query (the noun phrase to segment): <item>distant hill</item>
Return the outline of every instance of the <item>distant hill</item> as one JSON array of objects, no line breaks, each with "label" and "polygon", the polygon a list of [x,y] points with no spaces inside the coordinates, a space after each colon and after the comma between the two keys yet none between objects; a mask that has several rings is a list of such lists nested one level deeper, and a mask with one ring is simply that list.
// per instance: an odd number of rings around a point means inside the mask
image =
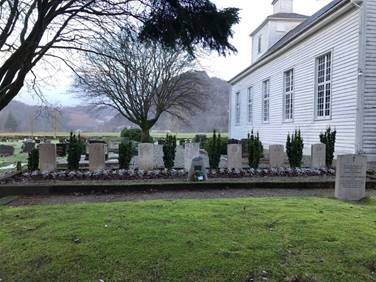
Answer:
[{"label": "distant hill", "polygon": [[[17,131],[29,131],[33,128],[34,131],[52,131],[54,127],[56,114],[56,121],[57,131],[67,131],[74,130],[104,132],[119,131],[125,127],[133,127],[134,125],[120,115],[113,109],[109,107],[95,108],[91,105],[70,107],[62,107],[55,115],[55,112],[39,106],[31,106],[18,101],[12,101],[7,107],[0,112],[0,131],[6,131],[4,127],[9,114],[11,111],[18,124]],[[228,101],[230,90],[230,86],[226,81],[216,78],[211,78],[204,72],[199,72],[206,86],[202,99],[202,103],[204,110],[198,111],[192,115],[186,114],[184,122],[170,116],[166,114],[161,117],[158,123],[153,129],[156,130],[170,130],[174,132],[207,132],[216,129],[223,131],[227,131],[228,125]]]}]

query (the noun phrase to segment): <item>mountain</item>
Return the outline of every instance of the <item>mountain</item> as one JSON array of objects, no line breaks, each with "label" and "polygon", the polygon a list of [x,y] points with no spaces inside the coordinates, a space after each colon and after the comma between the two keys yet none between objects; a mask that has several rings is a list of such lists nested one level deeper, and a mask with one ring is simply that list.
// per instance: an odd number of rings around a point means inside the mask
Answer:
[{"label": "mountain", "polygon": [[[76,130],[98,132],[114,132],[119,131],[125,127],[135,127],[130,122],[120,115],[113,109],[109,107],[94,108],[92,105],[88,105],[71,107],[63,107],[55,111],[44,107],[28,105],[18,101],[12,101],[7,107],[0,112],[0,131],[5,131],[5,124],[11,112],[17,123],[17,131],[53,131],[56,125],[57,131],[65,131]],[[208,132],[214,129],[222,131],[227,131],[228,125],[228,101],[230,90],[230,85],[225,81],[218,78],[211,78],[204,71],[198,74],[205,84],[205,89],[201,90],[202,96],[202,110],[198,110],[193,114],[184,114],[184,122],[167,114],[162,115],[160,119],[152,130],[169,130],[173,132]]]}]

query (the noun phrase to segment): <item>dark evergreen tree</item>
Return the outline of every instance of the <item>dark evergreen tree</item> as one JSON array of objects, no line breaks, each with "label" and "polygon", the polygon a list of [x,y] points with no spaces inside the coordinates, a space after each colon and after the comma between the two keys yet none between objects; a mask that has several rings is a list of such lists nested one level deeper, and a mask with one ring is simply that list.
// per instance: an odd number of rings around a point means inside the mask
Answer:
[{"label": "dark evergreen tree", "polygon": [[336,137],[336,130],[332,131],[332,130],[329,126],[325,132],[320,134],[320,142],[326,145],[326,164],[329,169],[332,165],[332,161],[333,163],[335,149]]},{"label": "dark evergreen tree", "polygon": [[219,167],[220,159],[222,148],[222,139],[220,133],[216,134],[218,133],[214,129],[212,137],[208,139],[206,147],[208,153],[209,161],[209,165],[211,169],[218,169]]},{"label": "dark evergreen tree", "polygon": [[251,131],[251,134],[248,134],[248,138],[247,142],[248,148],[248,163],[251,169],[252,168],[257,169],[259,166],[260,161],[263,156],[263,146],[258,133],[255,136],[253,131]]},{"label": "dark evergreen tree", "polygon": [[28,155],[28,170],[30,171],[34,171],[38,170],[39,164],[39,150],[37,149],[32,149]]},{"label": "dark evergreen tree", "polygon": [[163,158],[164,164],[167,169],[170,170],[174,167],[174,164],[176,149],[177,140],[176,142],[176,136],[169,135],[167,134],[163,147],[163,154],[164,152]]},{"label": "dark evergreen tree", "polygon": [[82,145],[76,136],[72,131],[70,134],[70,135],[67,160],[68,164],[68,169],[71,170],[78,170],[79,168],[79,162],[81,158],[82,150]]},{"label": "dark evergreen tree", "polygon": [[130,141],[124,141],[119,144],[119,168],[122,169],[129,169],[129,166],[133,155],[132,152],[133,152],[132,147],[132,142]]},{"label": "dark evergreen tree", "polygon": [[290,134],[288,134],[286,144],[286,150],[290,166],[291,168],[301,167],[302,163],[303,155],[304,142],[300,130],[295,130],[295,133],[290,136]]}]

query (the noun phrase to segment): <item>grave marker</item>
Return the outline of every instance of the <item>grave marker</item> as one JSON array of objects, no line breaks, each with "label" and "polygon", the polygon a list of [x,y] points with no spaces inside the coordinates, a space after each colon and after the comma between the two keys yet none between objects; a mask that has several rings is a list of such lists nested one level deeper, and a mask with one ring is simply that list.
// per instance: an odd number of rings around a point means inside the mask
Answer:
[{"label": "grave marker", "polygon": [[242,169],[242,144],[228,144],[227,147],[227,157],[228,161],[227,165],[228,169]]},{"label": "grave marker", "polygon": [[138,146],[138,168],[141,170],[148,171],[153,170],[154,166],[154,144],[150,143],[140,143]]},{"label": "grave marker", "polygon": [[284,151],[284,146],[282,145],[270,145],[269,148],[269,158],[270,166],[273,168],[283,167],[285,158]]},{"label": "grave marker", "polygon": [[39,147],[39,168],[42,173],[50,172],[56,170],[56,145],[54,144],[40,144]]},{"label": "grave marker", "polygon": [[322,144],[313,144],[311,147],[311,168],[315,168],[318,169],[326,167],[326,145],[321,143]]},{"label": "grave marker", "polygon": [[198,143],[186,143],[184,149],[184,167],[186,171],[189,171],[191,166],[192,161],[196,156],[197,158],[200,154],[199,149],[200,151],[200,144]]},{"label": "grave marker", "polygon": [[357,201],[363,199],[366,195],[366,183],[367,161],[367,157],[363,155],[341,155],[337,157],[336,168],[335,197],[342,200],[353,201]]},{"label": "grave marker", "polygon": [[89,170],[92,171],[102,170],[105,169],[105,144],[101,143],[91,143],[93,144],[89,144]]}]

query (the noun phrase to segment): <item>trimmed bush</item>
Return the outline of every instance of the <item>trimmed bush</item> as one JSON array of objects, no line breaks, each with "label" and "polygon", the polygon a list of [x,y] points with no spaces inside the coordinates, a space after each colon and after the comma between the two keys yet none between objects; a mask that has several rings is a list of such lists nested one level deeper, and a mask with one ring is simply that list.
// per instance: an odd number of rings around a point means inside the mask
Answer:
[{"label": "trimmed bush", "polygon": [[255,136],[253,130],[250,135],[249,133],[248,136],[247,142],[248,152],[248,163],[251,169],[252,168],[257,169],[259,166],[260,161],[263,156],[263,146],[261,140],[260,142],[259,134],[258,132]]},{"label": "trimmed bush", "polygon": [[301,136],[301,131],[299,130],[295,130],[295,133],[290,136],[290,134],[288,134],[286,144],[286,150],[290,166],[290,167],[294,168],[298,168],[301,167],[302,163],[303,155],[304,142],[302,137]]},{"label": "trimmed bush", "polygon": [[30,171],[34,171],[38,170],[39,162],[39,150],[37,149],[32,149],[28,155],[28,170]]},{"label": "trimmed bush", "polygon": [[69,143],[68,154],[67,158],[68,166],[68,170],[78,170],[79,168],[79,161],[80,161],[83,148],[83,144],[76,136],[76,135],[71,132],[70,134]]},{"label": "trimmed bush", "polygon": [[174,166],[175,155],[176,151],[177,141],[176,136],[169,135],[167,134],[164,145],[163,146],[163,160],[165,168],[166,168],[169,170],[171,170]]},{"label": "trimmed bush", "polygon": [[336,130],[332,131],[330,127],[329,126],[325,132],[320,134],[320,142],[326,145],[326,164],[329,169],[332,165],[332,161],[333,163],[335,149],[336,135]]},{"label": "trimmed bush", "polygon": [[124,141],[119,144],[119,156],[118,161],[119,159],[119,168],[122,169],[129,169],[130,162],[132,158],[133,154],[133,149],[132,142],[130,141]]},{"label": "trimmed bush", "polygon": [[[206,149],[208,153],[209,161],[209,165],[211,169],[218,169],[220,161],[220,157],[223,150],[223,140],[221,137],[220,133],[216,134],[218,133],[214,129],[212,137],[208,139],[206,145]],[[224,145],[226,146],[227,141]]]},{"label": "trimmed bush", "polygon": [[[141,137],[142,133],[141,129],[137,128],[132,128],[128,129],[126,128],[121,131],[121,137],[127,138],[128,140],[132,141],[141,142]],[[153,139],[151,136],[148,138],[150,139],[143,143],[153,143]]]}]

